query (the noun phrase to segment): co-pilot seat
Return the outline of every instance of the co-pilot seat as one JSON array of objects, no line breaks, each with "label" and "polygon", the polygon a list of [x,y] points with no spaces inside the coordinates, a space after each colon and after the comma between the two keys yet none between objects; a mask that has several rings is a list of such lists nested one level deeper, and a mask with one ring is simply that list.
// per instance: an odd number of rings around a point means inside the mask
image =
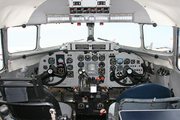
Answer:
[{"label": "co-pilot seat", "polygon": [[71,118],[72,114],[72,108],[67,104],[60,102],[58,102],[50,91],[43,87],[41,81],[37,80],[29,79],[25,79],[19,78],[17,79],[3,78],[0,79],[1,83],[1,89],[3,96],[4,100],[0,101],[0,103],[2,103],[8,105],[9,111],[10,109],[11,116],[17,119],[21,119],[25,120],[29,119],[34,120],[49,120],[53,119],[51,118],[50,109],[55,110],[57,119],[63,118]]},{"label": "co-pilot seat", "polygon": [[[168,102],[174,99],[169,97],[171,97],[171,91],[167,88],[163,86],[156,84],[150,83],[146,83],[148,84],[141,84],[128,89],[129,90],[124,91],[117,99],[115,103],[113,103],[110,105],[108,115],[109,119],[118,118],[118,111],[123,110],[140,110],[157,109],[172,109],[172,108]],[[159,101],[159,103],[153,104],[153,101],[154,99],[154,102]],[[166,100],[165,99],[168,98],[166,103]]]}]

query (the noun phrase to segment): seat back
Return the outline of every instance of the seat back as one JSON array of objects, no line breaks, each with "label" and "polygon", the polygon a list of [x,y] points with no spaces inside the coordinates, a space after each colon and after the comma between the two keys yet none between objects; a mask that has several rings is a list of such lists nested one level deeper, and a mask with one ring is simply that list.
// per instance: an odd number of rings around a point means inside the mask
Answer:
[{"label": "seat back", "polygon": [[61,116],[61,110],[58,102],[55,98],[52,93],[51,93],[45,88],[43,88],[41,81],[37,80],[32,81],[32,79],[24,80],[20,78],[19,78],[20,81],[17,80],[19,79],[5,79],[2,78],[0,79],[1,83],[1,91],[3,94],[3,98],[5,102],[3,103],[7,104],[10,111],[13,117],[17,119],[32,119],[45,120],[49,120],[51,119],[51,115],[48,111],[52,108],[56,110],[56,114],[59,116]]},{"label": "seat back", "polygon": [[[149,83],[147,84],[141,84],[128,89],[129,90],[124,91],[118,98],[115,103],[111,104],[109,108],[108,117],[110,119],[118,119],[118,111],[123,110],[142,110],[159,109],[167,109],[169,106],[170,101],[174,101],[170,99],[171,95],[171,93],[169,89],[163,86],[157,84]],[[178,99],[175,101],[179,101],[179,97]]]},{"label": "seat back", "polygon": [[157,84],[149,83],[147,84],[141,84],[128,89],[129,90],[124,91],[118,98],[118,99],[115,101],[119,103],[122,99],[127,98],[142,99],[147,99],[162,98],[166,98],[171,97],[171,93],[169,89],[163,86]]}]

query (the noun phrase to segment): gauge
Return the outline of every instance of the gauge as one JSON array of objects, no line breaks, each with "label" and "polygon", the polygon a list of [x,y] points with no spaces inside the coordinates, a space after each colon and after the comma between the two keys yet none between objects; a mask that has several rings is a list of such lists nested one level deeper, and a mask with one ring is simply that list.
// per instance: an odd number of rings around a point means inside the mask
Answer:
[{"label": "gauge", "polygon": [[78,67],[84,67],[84,62],[79,62],[78,65]]},{"label": "gauge", "polygon": [[114,71],[116,68],[116,66],[111,66],[110,69],[112,71]]},{"label": "gauge", "polygon": [[135,64],[135,60],[133,60],[135,59],[131,60],[131,64]]},{"label": "gauge", "polygon": [[63,63],[65,61],[61,58],[59,58],[58,61],[58,63]]},{"label": "gauge", "polygon": [[104,62],[100,62],[99,65],[99,67],[104,67],[105,65],[105,63]]},{"label": "gauge", "polygon": [[48,63],[52,65],[55,63],[55,59],[51,57],[48,59]]},{"label": "gauge", "polygon": [[110,61],[111,66],[112,65],[116,65],[116,59],[115,58],[111,58]]},{"label": "gauge", "polygon": [[80,55],[76,58],[80,61],[83,61],[84,60],[84,56],[82,55]]},{"label": "gauge", "polygon": [[104,75],[105,73],[105,69],[103,68],[99,68],[99,72],[97,72],[101,75]]},{"label": "gauge", "polygon": [[100,55],[99,58],[100,61],[104,61],[105,59],[105,55]]},{"label": "gauge", "polygon": [[130,59],[126,58],[124,61],[124,64],[129,64],[130,63]]},{"label": "gauge", "polygon": [[68,57],[66,61],[68,62],[66,63],[72,63],[73,61],[73,59],[69,57],[69,59]]},{"label": "gauge", "polygon": [[58,74],[59,72],[62,76],[63,75],[65,71],[64,72],[64,68],[60,68],[59,66],[58,70]]},{"label": "gauge", "polygon": [[93,61],[97,61],[98,59],[97,55],[93,55],[92,58]]},{"label": "gauge", "polygon": [[117,72],[116,75],[117,77],[121,77],[123,75],[122,72]]},{"label": "gauge", "polygon": [[85,55],[85,59],[86,61],[90,61],[91,60],[91,56],[89,55]]},{"label": "gauge", "polygon": [[74,77],[74,75],[73,71],[68,71],[67,74],[68,77]]},{"label": "gauge", "polygon": [[122,64],[123,63],[123,59],[119,58],[121,59],[117,59],[117,62],[118,64]]},{"label": "gauge", "polygon": [[73,69],[73,65],[68,65],[67,68],[68,70],[72,70]]},{"label": "gauge", "polygon": [[145,65],[147,68],[149,64],[148,61],[145,61]]},{"label": "gauge", "polygon": [[48,69],[48,67],[49,66],[45,65],[44,64],[43,69],[47,70],[45,69]]},{"label": "gauge", "polygon": [[153,69],[154,69],[154,67],[152,63],[150,63],[150,68]]},{"label": "gauge", "polygon": [[119,65],[117,67],[117,71],[122,71],[123,70],[123,66]]},{"label": "gauge", "polygon": [[127,71],[128,74],[131,74],[132,72],[131,68],[130,70],[129,68]]}]

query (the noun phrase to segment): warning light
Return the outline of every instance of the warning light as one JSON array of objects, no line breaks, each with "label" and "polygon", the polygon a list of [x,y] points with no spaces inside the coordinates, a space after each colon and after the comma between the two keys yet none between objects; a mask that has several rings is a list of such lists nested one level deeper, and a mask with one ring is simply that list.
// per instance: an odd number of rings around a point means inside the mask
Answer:
[{"label": "warning light", "polygon": [[77,26],[81,26],[81,23],[77,23]]},{"label": "warning light", "polygon": [[91,10],[95,10],[95,8],[90,8]]},{"label": "warning light", "polygon": [[104,25],[105,24],[101,22],[100,25]]},{"label": "warning light", "polygon": [[70,8],[70,10],[75,10],[75,8]]}]

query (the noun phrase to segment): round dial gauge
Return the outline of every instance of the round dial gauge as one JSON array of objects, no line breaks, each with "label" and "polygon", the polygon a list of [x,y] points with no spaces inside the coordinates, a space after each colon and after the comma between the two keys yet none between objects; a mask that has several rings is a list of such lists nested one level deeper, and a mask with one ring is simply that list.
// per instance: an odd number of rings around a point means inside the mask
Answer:
[{"label": "round dial gauge", "polygon": [[154,67],[152,63],[150,63],[150,68],[153,69],[154,69]]},{"label": "round dial gauge", "polygon": [[111,66],[110,69],[112,71],[114,71],[116,68],[116,66]]},{"label": "round dial gauge", "polygon": [[97,72],[101,75],[104,75],[105,73],[105,69],[103,68],[99,68],[99,72]]},{"label": "round dial gauge", "polygon": [[71,58],[67,58],[66,62],[67,60],[67,63],[72,63],[73,61],[73,59]]},{"label": "round dial gauge", "polygon": [[117,59],[117,62],[118,64],[122,64],[123,63],[123,59],[119,58],[121,59]]},{"label": "round dial gauge", "polygon": [[111,58],[110,61],[111,66],[112,65],[116,65],[116,59],[115,58]]},{"label": "round dial gauge", "polygon": [[97,61],[98,59],[97,55],[93,55],[92,58],[93,61]]},{"label": "round dial gauge", "polygon": [[59,58],[58,61],[58,63],[63,63],[65,61],[61,58]]},{"label": "round dial gauge", "polygon": [[131,60],[131,64],[135,64],[135,60],[133,60],[135,59]]},{"label": "round dial gauge", "polygon": [[73,69],[73,65],[68,65],[67,68],[68,70],[72,70]]},{"label": "round dial gauge", "polygon": [[148,65],[148,61],[145,61],[145,66],[148,67],[149,63]]},{"label": "round dial gauge", "polygon": [[99,65],[99,67],[104,67],[105,65],[105,63],[104,62],[100,62]]},{"label": "round dial gauge", "polygon": [[58,73],[60,73],[62,75],[65,73],[64,68],[58,68]]},{"label": "round dial gauge", "polygon": [[100,61],[104,61],[105,59],[105,55],[100,55],[99,58]]},{"label": "round dial gauge", "polygon": [[85,55],[85,59],[86,61],[90,61],[91,60],[91,56],[89,55]]},{"label": "round dial gauge", "polygon": [[79,62],[78,65],[78,67],[84,67],[84,62]]},{"label": "round dial gauge", "polygon": [[117,67],[117,71],[122,71],[123,70],[123,66],[119,65]]},{"label": "round dial gauge", "polygon": [[130,63],[130,59],[126,58],[124,61],[124,64],[129,64]]},{"label": "round dial gauge", "polygon": [[84,60],[84,56],[82,55],[80,55],[76,58],[80,61],[83,61]]},{"label": "round dial gauge", "polygon": [[48,63],[52,65],[55,63],[55,59],[51,57],[51,58],[48,59]]}]

